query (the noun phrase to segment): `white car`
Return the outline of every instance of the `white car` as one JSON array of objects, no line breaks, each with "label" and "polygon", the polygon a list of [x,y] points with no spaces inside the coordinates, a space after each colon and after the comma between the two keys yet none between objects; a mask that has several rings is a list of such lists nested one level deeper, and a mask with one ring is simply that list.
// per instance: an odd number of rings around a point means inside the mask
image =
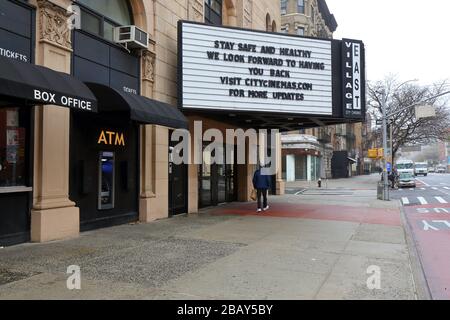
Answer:
[{"label": "white car", "polygon": [[424,162],[416,162],[414,166],[414,172],[415,176],[421,175],[426,176],[427,176],[428,172],[428,163]]},{"label": "white car", "polygon": [[416,182],[415,178],[413,174],[406,172],[404,172],[399,174],[399,178],[398,185],[400,188],[405,187],[411,187],[415,188],[416,186]]},{"label": "white car", "polygon": [[437,173],[446,173],[446,168],[443,166],[439,166],[437,169]]}]

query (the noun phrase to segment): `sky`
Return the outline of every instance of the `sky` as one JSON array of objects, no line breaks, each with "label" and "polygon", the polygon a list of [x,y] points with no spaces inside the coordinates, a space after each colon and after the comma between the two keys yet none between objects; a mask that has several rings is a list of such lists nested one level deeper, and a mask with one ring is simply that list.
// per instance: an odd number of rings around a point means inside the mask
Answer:
[{"label": "sky", "polygon": [[450,79],[450,0],[327,0],[328,7],[337,20],[338,27],[334,35],[335,39],[349,38],[361,40],[365,43],[366,51],[366,65],[368,80],[373,81],[384,79],[386,75],[393,74],[401,81],[417,79],[421,85],[428,85],[446,79]]}]

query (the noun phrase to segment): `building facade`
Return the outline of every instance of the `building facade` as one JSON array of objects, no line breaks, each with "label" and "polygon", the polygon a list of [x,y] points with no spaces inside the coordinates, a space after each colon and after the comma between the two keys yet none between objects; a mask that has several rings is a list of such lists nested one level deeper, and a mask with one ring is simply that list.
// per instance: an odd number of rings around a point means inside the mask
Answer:
[{"label": "building facade", "polygon": [[[316,137],[320,154],[320,177],[313,174],[311,166],[304,166],[305,172],[299,174],[302,159],[296,159],[301,163],[297,167],[295,175],[289,171],[289,167],[283,167],[284,176],[296,176],[296,180],[316,180],[320,178],[340,178],[363,174],[364,170],[363,129],[363,123],[351,123],[329,126],[322,126],[318,128],[302,130],[290,133],[298,137],[294,139],[299,143],[307,143],[311,136]],[[281,32],[303,36],[331,39],[338,25],[334,16],[330,11],[325,0],[281,0]],[[292,138],[284,135],[282,139],[284,145],[283,150],[284,155],[303,153],[307,150],[294,150],[290,142]],[[283,157],[283,165],[288,164]]]},{"label": "building facade", "polygon": [[[177,165],[171,162],[172,143],[169,136],[174,129],[189,128],[192,132],[194,120],[203,120],[203,130],[214,127],[223,130],[235,127],[227,121],[196,114],[183,115],[177,108],[178,21],[183,20],[269,31],[279,31],[281,23],[279,0],[176,0],[172,1],[152,0],[28,0],[5,0],[0,2],[0,61],[2,69],[0,99],[0,246],[29,241],[42,242],[77,236],[82,231],[136,221],[149,222],[181,213],[195,213],[202,207],[230,201],[248,201],[251,191],[252,165]],[[149,46],[143,49],[126,48],[114,42],[114,27],[134,25],[149,34]],[[280,166],[274,179],[274,193],[281,194],[285,191]],[[281,160],[281,148],[277,155]]]},{"label": "building facade", "polygon": [[[227,159],[236,159],[239,149],[236,140],[212,150],[204,141],[213,141],[204,137],[211,128],[225,136],[228,129],[266,129],[299,130],[306,122],[312,128],[323,122],[331,124],[358,121],[366,109],[341,102],[333,93],[343,94],[346,88],[342,74],[335,72],[345,59],[331,59],[335,56],[344,57],[345,47],[343,41],[315,40],[278,34],[282,25],[280,0],[2,0],[0,4],[0,169],[0,246],[30,241],[39,242],[75,237],[84,231],[138,221],[145,223],[179,214],[195,214],[202,208],[229,202],[250,200],[255,162],[250,161],[254,145],[259,146],[258,163],[266,157],[266,146],[270,141],[276,147],[269,151],[276,164],[272,180],[272,194],[283,194],[281,135],[244,141],[244,162],[234,161],[218,164],[210,160],[220,155]],[[184,96],[183,80],[185,52],[196,54],[195,40],[203,44],[202,50],[207,50],[221,39],[213,38],[203,30],[209,30],[217,35],[235,37],[247,54],[228,54],[240,61],[221,61],[231,74],[240,67],[242,77],[253,69],[243,59],[255,61],[263,79],[247,78],[247,93],[260,95],[240,102],[232,96],[233,88],[221,87],[220,75],[214,74],[214,91],[224,96],[218,103],[231,105],[231,111],[218,112],[215,97],[202,100],[203,110],[186,107],[180,101]],[[311,35],[318,36],[334,28],[324,1],[317,1],[311,8],[311,24],[317,28]],[[178,141],[172,141],[174,132],[186,134],[191,156],[199,155],[203,161],[199,164],[191,159],[186,163],[177,163]],[[329,158],[329,148],[306,154],[306,166],[312,168],[311,180],[328,167],[328,160],[323,164],[322,154]],[[199,65],[210,69],[201,71],[221,73],[205,51],[201,53]],[[351,46],[360,49],[351,57],[363,58],[364,44],[358,40],[349,40]],[[191,48],[184,51],[183,25],[191,30]],[[209,81],[198,85],[200,96],[210,94],[206,88]],[[329,143],[325,134],[317,139],[320,144]],[[285,81],[291,73],[302,81]],[[253,109],[240,110],[248,102]],[[363,83],[365,77],[354,73]],[[261,45],[271,39],[271,46]]]},{"label": "building facade", "polygon": [[282,16],[281,21],[281,28],[282,32],[303,36],[307,36],[328,39],[332,38],[333,34],[337,27],[337,23],[333,14],[331,14],[325,0],[281,0],[281,12]]}]

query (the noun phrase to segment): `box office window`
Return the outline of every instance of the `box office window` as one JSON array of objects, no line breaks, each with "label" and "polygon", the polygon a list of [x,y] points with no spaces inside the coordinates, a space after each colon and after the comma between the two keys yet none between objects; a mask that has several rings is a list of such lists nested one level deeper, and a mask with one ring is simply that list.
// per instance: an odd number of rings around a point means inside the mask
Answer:
[{"label": "box office window", "polygon": [[29,109],[25,109],[17,107],[10,107],[6,108],[0,108],[0,187],[7,187],[26,186],[28,182],[27,177],[27,160],[26,150],[28,142],[27,139],[27,130],[29,126]]}]

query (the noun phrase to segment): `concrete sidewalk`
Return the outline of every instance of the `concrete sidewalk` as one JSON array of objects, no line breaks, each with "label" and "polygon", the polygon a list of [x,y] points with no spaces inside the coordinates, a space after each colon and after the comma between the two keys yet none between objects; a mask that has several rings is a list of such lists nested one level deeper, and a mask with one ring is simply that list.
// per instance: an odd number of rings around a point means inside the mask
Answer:
[{"label": "concrete sidewalk", "polygon": [[[342,189],[365,190],[376,190],[377,186],[377,182],[380,181],[381,177],[379,174],[373,174],[367,175],[357,176],[345,179],[326,179],[322,180],[322,189]],[[293,188],[318,189],[317,181],[295,181],[286,183],[286,188]]]},{"label": "concrete sidewalk", "polygon": [[[368,197],[322,196],[286,196],[270,198],[271,209],[262,215],[256,215],[254,203],[236,203],[202,211],[199,215],[183,216],[148,224],[127,225],[84,233],[76,239],[45,244],[29,244],[0,249],[0,299],[416,299],[416,289],[412,274],[410,258],[400,217],[400,210],[393,204],[388,208],[384,203],[368,202]],[[67,268],[70,264],[81,267],[81,290],[70,291],[66,288]],[[380,270],[380,289],[370,290],[367,285],[368,271]]]}]

